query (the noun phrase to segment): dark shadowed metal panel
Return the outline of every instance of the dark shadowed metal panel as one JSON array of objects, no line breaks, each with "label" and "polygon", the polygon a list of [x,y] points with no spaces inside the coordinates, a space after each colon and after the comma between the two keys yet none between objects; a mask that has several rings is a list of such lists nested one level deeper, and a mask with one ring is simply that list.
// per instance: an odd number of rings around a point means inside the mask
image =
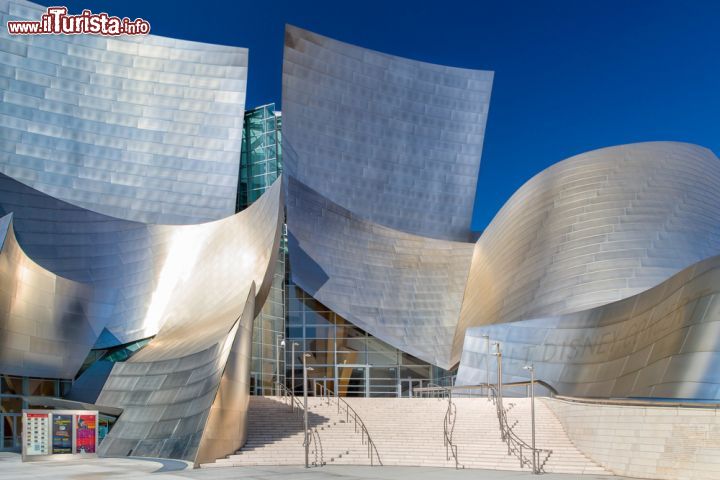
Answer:
[{"label": "dark shadowed metal panel", "polygon": [[12,213],[0,218],[0,359],[0,373],[12,375],[47,378],[73,378],[103,328],[102,322],[88,314],[92,309],[92,290],[90,286],[63,278],[41,267],[26,255],[16,240],[13,229]]}]

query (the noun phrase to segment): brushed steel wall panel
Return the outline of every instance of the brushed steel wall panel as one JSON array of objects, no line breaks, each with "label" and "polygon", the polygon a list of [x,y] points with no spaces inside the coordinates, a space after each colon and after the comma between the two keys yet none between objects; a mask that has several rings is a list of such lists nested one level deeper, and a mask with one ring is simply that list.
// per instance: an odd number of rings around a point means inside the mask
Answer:
[{"label": "brushed steel wall panel", "polygon": [[[232,225],[276,223],[275,228],[280,230],[282,199],[282,186],[279,181],[249,209],[226,219],[203,224],[177,226],[151,225],[108,217],[53,198],[0,174],[0,212],[13,213],[17,236],[29,256],[45,268],[63,277],[92,285],[93,299],[88,315],[107,328],[96,345],[102,347],[126,343],[155,335],[165,320],[161,315],[175,288],[186,278],[196,275],[191,269],[205,246],[213,244],[215,237],[226,238],[225,230],[241,228]],[[240,253],[234,255],[248,255],[246,245],[254,245],[253,228],[245,232],[237,231],[234,244]],[[265,278],[259,275],[255,280],[258,286],[265,288]],[[264,249],[252,253],[264,256]]]},{"label": "brushed steel wall panel", "polygon": [[408,233],[449,240],[469,241],[470,225],[493,76],[492,72],[434,65],[389,55],[347,44],[291,26],[286,26],[283,67],[283,145],[285,172],[364,220]]},{"label": "brushed steel wall panel", "polygon": [[473,250],[473,244],[433,239],[401,232],[364,220],[291,177],[288,182],[287,212],[289,237],[288,243],[293,281],[319,301],[346,319],[384,341],[427,362],[447,368],[452,338],[455,330]]},{"label": "brushed steel wall panel", "polygon": [[476,244],[453,349],[453,362],[458,362],[466,328],[476,326],[517,321],[584,310],[632,296],[658,284],[689,265],[720,253],[720,161],[710,150],[694,145],[672,142],[649,142],[602,149],[578,155],[550,167],[523,185],[501,209]]},{"label": "brushed steel wall panel", "polygon": [[[527,380],[529,375],[522,367],[530,362],[536,366],[536,378],[548,382],[562,394],[583,397],[661,397],[720,400],[720,376],[716,368],[720,360],[720,256],[715,256],[690,266],[655,287],[620,301],[573,313],[471,328],[467,330],[457,381],[457,385],[469,385],[486,382],[485,334],[502,345],[504,382]],[[494,356],[490,363],[490,382],[497,382],[496,362]]]},{"label": "brushed steel wall panel", "polygon": [[0,254],[0,372],[11,375],[52,378],[72,378],[79,369],[104,326],[89,314],[93,307],[92,290],[90,286],[63,278],[43,268],[28,257],[17,242],[12,226],[12,213],[0,218],[1,249]]},{"label": "brushed steel wall panel", "polygon": [[[199,43],[154,36],[103,37],[95,35],[28,35],[10,36],[4,28],[0,34],[0,171],[51,196],[91,210],[119,218],[154,224],[189,224],[219,219],[234,214],[244,114],[248,56],[248,49]],[[0,0],[0,20],[38,20],[46,8],[23,0]]]},{"label": "brushed steel wall panel", "polygon": [[178,241],[182,247],[176,259],[171,254],[166,263],[171,269],[167,284],[163,286],[162,274],[154,299],[161,298],[156,315],[161,329],[151,342],[127,361],[115,365],[98,399],[98,403],[123,408],[123,413],[99,450],[104,456],[126,456],[131,450],[133,455],[182,459],[195,462],[215,460],[240,448],[245,439],[245,425],[247,413],[252,323],[265,301],[271,285],[278,252],[283,219],[281,182],[276,182],[257,202],[239,214],[207,225],[173,227],[181,231]]}]

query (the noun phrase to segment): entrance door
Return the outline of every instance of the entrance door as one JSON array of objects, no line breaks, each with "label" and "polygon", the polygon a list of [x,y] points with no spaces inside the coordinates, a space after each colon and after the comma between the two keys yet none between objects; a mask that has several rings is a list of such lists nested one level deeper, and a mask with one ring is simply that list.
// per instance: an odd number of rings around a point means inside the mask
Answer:
[{"label": "entrance door", "polygon": [[340,396],[357,397],[368,397],[368,365],[350,365],[344,364],[338,366],[338,384]]},{"label": "entrance door", "polygon": [[422,387],[423,381],[420,379],[400,379],[400,397],[405,397],[410,398],[414,396],[413,391],[414,389]]},{"label": "entrance door", "polygon": [[21,435],[22,421],[21,414],[13,413],[6,413],[1,415],[0,416],[0,450],[18,450],[21,446]]}]

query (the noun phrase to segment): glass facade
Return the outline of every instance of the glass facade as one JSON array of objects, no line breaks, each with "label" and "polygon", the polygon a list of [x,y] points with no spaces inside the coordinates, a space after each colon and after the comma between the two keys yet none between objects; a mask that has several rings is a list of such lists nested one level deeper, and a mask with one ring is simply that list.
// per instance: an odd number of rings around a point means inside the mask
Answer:
[{"label": "glass facade", "polygon": [[[384,397],[412,396],[412,389],[431,384],[444,383],[450,379],[450,373],[420,360],[376,338],[352,324],[317,301],[301,289],[289,281],[287,287],[287,340],[286,363],[288,368],[287,381],[298,395],[302,393],[302,361],[304,353],[308,353],[307,365],[313,369],[308,372],[309,392],[320,393],[320,385],[341,396]],[[296,344],[294,358],[292,352],[292,344]],[[295,381],[293,385],[293,369]]]},{"label": "glass facade", "polygon": [[[261,196],[282,173],[281,138],[281,113],[276,111],[273,103],[246,111],[244,119],[243,138],[237,198],[237,212],[245,209]],[[273,283],[267,300],[261,312],[254,321],[253,332],[251,374],[251,393],[259,395],[276,394],[275,381],[284,382],[284,359],[280,351],[280,345],[285,335],[285,282],[286,236],[283,232]]]},{"label": "glass facade", "polygon": [[281,116],[279,112],[275,112],[275,104],[268,104],[245,112],[241,155],[236,211],[240,211],[246,208],[261,196],[264,192],[278,177],[282,173],[281,131]]}]

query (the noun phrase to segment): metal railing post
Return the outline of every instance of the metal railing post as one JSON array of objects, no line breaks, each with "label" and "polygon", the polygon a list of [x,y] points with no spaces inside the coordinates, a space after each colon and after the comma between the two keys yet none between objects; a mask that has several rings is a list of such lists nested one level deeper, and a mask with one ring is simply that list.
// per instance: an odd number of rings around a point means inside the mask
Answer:
[{"label": "metal railing post", "polygon": [[307,402],[308,398],[307,385],[307,364],[306,360],[309,355],[310,354],[304,353],[303,358],[303,385],[304,407],[304,429],[305,451],[305,468],[309,468],[309,456],[308,421]]}]

